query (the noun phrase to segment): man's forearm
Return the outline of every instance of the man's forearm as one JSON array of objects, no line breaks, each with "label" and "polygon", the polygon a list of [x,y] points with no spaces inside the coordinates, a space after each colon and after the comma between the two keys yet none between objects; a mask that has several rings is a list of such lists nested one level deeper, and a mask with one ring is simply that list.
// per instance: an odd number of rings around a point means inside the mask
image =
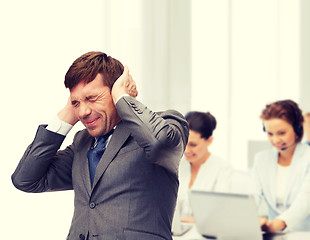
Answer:
[{"label": "man's forearm", "polygon": [[119,114],[122,119],[127,125],[136,141],[140,146],[145,149],[146,156],[153,162],[164,167],[174,173],[177,172],[179,162],[187,143],[188,135],[188,125],[183,116],[176,111],[166,111],[162,113],[157,113],[153,112],[134,98],[127,96],[120,99],[116,106]]},{"label": "man's forearm", "polygon": [[46,130],[44,126],[39,126],[36,136],[34,140],[29,146],[26,150],[17,167],[15,171],[12,176],[12,181],[15,186],[19,189],[23,191],[30,192],[42,192],[50,190],[47,173],[53,160],[65,137],[62,135]]}]

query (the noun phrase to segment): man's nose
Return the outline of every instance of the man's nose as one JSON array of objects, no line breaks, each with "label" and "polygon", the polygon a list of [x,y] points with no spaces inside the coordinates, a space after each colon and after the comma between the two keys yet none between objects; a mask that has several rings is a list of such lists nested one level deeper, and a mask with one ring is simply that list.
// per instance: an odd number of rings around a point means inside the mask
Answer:
[{"label": "man's nose", "polygon": [[80,103],[79,112],[79,118],[82,119],[90,115],[91,111],[91,109],[88,105],[87,103],[83,102]]}]

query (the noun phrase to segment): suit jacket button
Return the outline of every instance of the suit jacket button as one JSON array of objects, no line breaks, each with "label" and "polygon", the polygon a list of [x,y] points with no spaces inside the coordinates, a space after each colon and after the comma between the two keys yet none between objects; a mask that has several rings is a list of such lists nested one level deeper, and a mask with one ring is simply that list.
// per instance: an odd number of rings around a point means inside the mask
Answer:
[{"label": "suit jacket button", "polygon": [[82,234],[79,235],[80,240],[85,240],[85,236]]},{"label": "suit jacket button", "polygon": [[91,209],[94,209],[96,206],[97,205],[93,202],[92,201],[89,205]]}]

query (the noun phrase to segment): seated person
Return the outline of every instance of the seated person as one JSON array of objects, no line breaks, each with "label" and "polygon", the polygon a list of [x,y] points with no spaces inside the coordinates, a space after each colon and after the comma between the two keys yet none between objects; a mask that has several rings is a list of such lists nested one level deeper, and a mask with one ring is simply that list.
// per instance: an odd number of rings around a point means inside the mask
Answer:
[{"label": "seated person", "polygon": [[291,100],[285,100],[283,101],[277,101],[267,105],[260,116],[263,122],[263,127],[273,148],[260,152],[255,155],[252,179],[252,189],[258,205],[265,199],[268,210],[268,218],[260,218],[262,230],[268,232],[275,232],[284,230],[297,231],[310,231],[310,148],[305,144],[301,143],[303,135],[303,115],[297,104]]},{"label": "seated person", "polygon": [[308,112],[303,115],[304,119],[304,121],[303,125],[306,141],[307,144],[310,145],[310,112]]},{"label": "seated person", "polygon": [[180,185],[178,198],[177,209],[180,213],[183,222],[193,222],[192,212],[188,200],[188,189],[210,191],[226,192],[230,191],[230,179],[233,173],[232,169],[228,163],[211,153],[208,148],[212,144],[213,138],[212,134],[216,126],[216,119],[208,111],[207,113],[201,112],[194,111],[187,113],[185,117],[189,125],[189,138],[184,155],[185,159],[183,158],[180,165],[179,172]]}]

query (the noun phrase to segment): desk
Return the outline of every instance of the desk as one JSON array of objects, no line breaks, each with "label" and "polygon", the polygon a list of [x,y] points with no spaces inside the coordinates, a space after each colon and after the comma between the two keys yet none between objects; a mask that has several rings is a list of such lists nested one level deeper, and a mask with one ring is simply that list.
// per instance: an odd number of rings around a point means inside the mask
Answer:
[{"label": "desk", "polygon": [[[310,232],[290,232],[276,236],[266,236],[265,235],[264,240],[310,240]],[[173,240],[206,240],[206,238],[203,238],[198,232],[195,226],[193,226],[188,232],[181,236],[173,236]]]}]

